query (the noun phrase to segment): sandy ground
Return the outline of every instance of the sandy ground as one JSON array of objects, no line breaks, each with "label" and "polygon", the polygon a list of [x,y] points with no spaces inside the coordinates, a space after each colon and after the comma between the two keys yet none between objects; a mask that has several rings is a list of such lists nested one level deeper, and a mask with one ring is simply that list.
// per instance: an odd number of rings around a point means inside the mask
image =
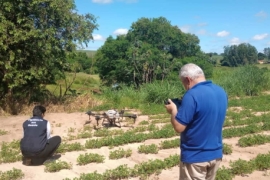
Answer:
[{"label": "sandy ground", "polygon": [[[107,169],[113,169],[120,165],[126,164],[130,167],[132,167],[136,164],[152,159],[163,159],[171,155],[180,153],[179,148],[165,150],[161,150],[156,154],[140,154],[137,152],[138,147],[143,144],[150,144],[154,143],[158,145],[163,139],[156,140],[148,140],[142,143],[138,143],[128,144],[121,146],[123,149],[132,148],[132,156],[128,158],[124,158],[117,160],[109,160],[109,152],[112,150],[107,147],[103,147],[99,149],[91,149],[83,151],[69,152],[62,154],[59,160],[71,162],[73,166],[71,170],[63,170],[53,173],[44,172],[45,167],[44,165],[38,166],[25,166],[20,162],[0,164],[0,171],[5,171],[10,170],[13,168],[21,169],[25,175],[24,180],[45,180],[49,179],[54,180],[61,180],[65,178],[73,179],[75,177],[79,177],[81,173],[88,173],[96,171],[99,173],[103,173]],[[62,137],[67,137],[69,128],[76,128],[75,132],[83,128],[84,124],[90,118],[83,112],[76,113],[46,113],[45,119],[49,120],[52,125],[52,135],[59,135]],[[254,147],[240,148],[237,144],[238,138],[233,138],[229,139],[224,139],[224,143],[231,144],[233,147],[233,153],[230,155],[224,155],[224,157],[221,166],[228,167],[230,161],[238,160],[240,158],[245,160],[249,160],[255,157],[259,153],[267,153],[270,149],[270,144],[266,144]],[[8,131],[8,134],[0,136],[0,142],[9,142],[22,138],[22,123],[31,116],[19,115],[17,116],[5,116],[7,117],[0,116],[1,127],[0,128],[2,130]],[[94,163],[81,166],[76,164],[76,160],[79,155],[86,153],[98,153],[106,157],[105,162],[100,164]],[[233,180],[270,180],[270,171],[263,171],[265,172],[256,171],[246,176],[236,176]],[[174,180],[178,179],[178,167],[174,167],[168,170],[163,170],[160,175],[150,177],[149,179],[170,180]],[[141,121],[148,120],[148,116],[139,116],[134,126],[135,126]],[[88,139],[81,139],[70,141],[68,142],[79,142],[83,144]],[[92,118],[91,124],[94,125],[96,121]],[[123,131],[131,127],[122,127]],[[132,180],[140,179],[138,178],[132,178]]]}]

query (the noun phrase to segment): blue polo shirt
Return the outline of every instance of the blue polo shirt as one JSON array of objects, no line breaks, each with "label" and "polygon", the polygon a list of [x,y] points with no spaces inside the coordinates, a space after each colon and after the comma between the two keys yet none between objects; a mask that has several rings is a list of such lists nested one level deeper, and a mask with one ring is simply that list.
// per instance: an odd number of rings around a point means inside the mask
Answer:
[{"label": "blue polo shirt", "polygon": [[205,162],[213,160],[218,158],[222,158],[222,129],[226,114],[228,103],[228,98],[226,93],[223,88],[219,86],[212,83],[212,81],[205,81],[195,85],[184,94],[181,105],[175,118],[181,124],[186,126],[186,130],[181,133],[181,161],[187,163],[194,163]]}]

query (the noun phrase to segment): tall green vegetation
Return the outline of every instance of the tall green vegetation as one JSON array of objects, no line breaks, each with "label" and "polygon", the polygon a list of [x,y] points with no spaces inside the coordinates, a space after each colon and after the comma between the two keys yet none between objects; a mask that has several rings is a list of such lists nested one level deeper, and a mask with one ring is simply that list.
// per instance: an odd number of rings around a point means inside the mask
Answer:
[{"label": "tall green vegetation", "polygon": [[86,52],[82,51],[77,51],[77,53],[73,53],[73,54],[69,56],[67,60],[69,68],[68,67],[67,71],[72,72],[76,71],[77,72],[84,72],[88,74],[96,74],[97,72],[97,68],[95,66],[95,62],[93,56],[91,58]]},{"label": "tall green vegetation", "polygon": [[[96,106],[95,109],[99,110],[110,109],[110,108],[121,109],[127,107],[131,108],[140,109],[143,113],[147,114],[160,113],[164,112],[163,103],[165,99],[170,98],[179,98],[184,95],[185,91],[179,79],[177,80],[167,81],[156,81],[152,83],[144,84],[138,89],[134,89],[132,86],[128,86],[120,84],[121,88],[117,90],[107,87],[102,90],[103,94],[97,97],[104,101],[100,106]],[[266,68],[259,68],[253,65],[244,66],[235,68],[223,67],[215,67],[213,73],[213,78],[207,78],[211,80],[215,83],[222,86],[226,91],[229,97],[236,96],[256,96],[269,89],[270,87],[270,71]],[[253,104],[248,102],[247,104]]]},{"label": "tall green vegetation", "polygon": [[141,18],[132,24],[127,34],[125,35],[117,36],[116,39],[109,37],[101,48],[97,52],[95,56],[99,74],[104,83],[110,85],[116,83],[124,83],[128,85],[132,85],[138,87],[145,83],[153,83],[155,80],[176,79],[180,68],[184,63],[191,62],[195,62],[200,65],[205,71],[207,75],[211,76],[213,65],[208,61],[210,57],[201,52],[198,37],[192,34],[184,33],[177,27],[172,25],[168,20],[163,17],[158,18]]},{"label": "tall green vegetation", "polygon": [[74,0],[30,0],[0,0],[0,43],[0,71],[0,105],[5,109],[10,108],[15,115],[18,106],[14,107],[17,103],[23,100],[29,100],[36,101],[35,97],[40,97],[43,93],[37,94],[37,92],[41,92],[42,86],[50,83],[54,83],[58,77],[64,77],[63,71],[67,68],[66,61],[67,57],[74,52],[77,47],[82,47],[92,39],[92,34],[93,30],[97,29],[96,19],[93,15],[89,14],[82,15],[77,13]]},{"label": "tall green vegetation", "polygon": [[170,82],[166,81],[160,82],[162,81],[155,81],[155,82],[142,85],[139,89],[135,89],[133,86],[121,85],[121,89],[117,90],[112,90],[111,88],[105,87],[103,90],[103,94],[99,97],[105,102],[101,105],[94,108],[101,110],[110,108],[121,109],[126,107],[140,109],[146,114],[155,112],[153,111],[159,112],[164,110],[164,107],[160,105],[163,104],[164,100],[170,98],[180,98],[184,93],[184,89],[179,80]]},{"label": "tall green vegetation", "polygon": [[258,54],[257,49],[253,46],[247,43],[243,43],[239,45],[225,46],[224,48],[223,61],[222,59],[221,64],[225,66],[236,67],[244,65],[253,64],[257,63],[258,58]]},{"label": "tall green vegetation", "polygon": [[264,90],[265,90],[269,89],[270,85],[270,81],[269,70],[266,68],[261,68],[261,69],[256,66],[252,65],[248,65],[246,66],[240,67],[232,69],[230,68],[226,68],[222,70],[220,69],[214,73],[214,78],[213,76],[214,81],[223,87],[227,92],[230,96],[240,96],[244,95],[251,96],[258,95]]}]

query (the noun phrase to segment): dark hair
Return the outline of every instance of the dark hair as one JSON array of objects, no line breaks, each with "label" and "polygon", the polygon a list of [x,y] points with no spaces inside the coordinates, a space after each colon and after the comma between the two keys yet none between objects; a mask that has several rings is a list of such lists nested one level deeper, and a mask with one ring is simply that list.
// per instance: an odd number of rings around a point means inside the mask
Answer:
[{"label": "dark hair", "polygon": [[46,111],[46,108],[44,106],[38,105],[34,107],[33,112],[33,116],[42,116],[42,113],[43,115]]}]

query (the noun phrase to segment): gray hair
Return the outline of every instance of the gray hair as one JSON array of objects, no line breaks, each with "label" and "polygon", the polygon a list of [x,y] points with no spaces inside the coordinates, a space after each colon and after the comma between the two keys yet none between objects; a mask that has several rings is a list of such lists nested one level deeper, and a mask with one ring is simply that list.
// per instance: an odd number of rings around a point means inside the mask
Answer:
[{"label": "gray hair", "polygon": [[197,65],[192,63],[187,63],[189,64],[184,65],[181,69],[179,73],[179,77],[181,78],[188,77],[192,79],[192,80],[197,79],[197,78],[203,76],[204,78],[204,73],[202,69]]}]

